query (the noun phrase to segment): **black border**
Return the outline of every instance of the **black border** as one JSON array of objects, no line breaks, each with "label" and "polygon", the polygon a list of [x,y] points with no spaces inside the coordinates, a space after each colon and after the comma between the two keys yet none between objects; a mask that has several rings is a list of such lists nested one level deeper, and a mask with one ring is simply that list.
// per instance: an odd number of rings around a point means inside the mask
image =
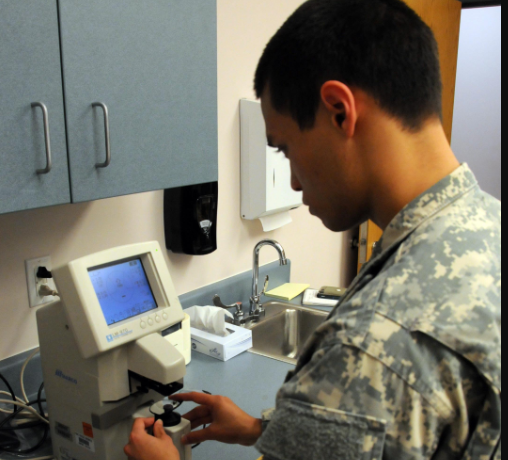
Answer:
[{"label": "black border", "polygon": [[488,7],[501,6],[501,1],[499,0],[478,0],[480,1],[464,2],[463,0],[463,4],[462,9],[477,8]]}]

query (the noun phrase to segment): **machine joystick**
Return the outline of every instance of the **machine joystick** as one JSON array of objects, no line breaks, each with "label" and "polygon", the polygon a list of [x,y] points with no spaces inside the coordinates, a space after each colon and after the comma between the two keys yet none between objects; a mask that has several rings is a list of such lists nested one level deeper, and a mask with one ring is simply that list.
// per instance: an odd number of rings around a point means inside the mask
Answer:
[{"label": "machine joystick", "polygon": [[159,420],[159,419],[163,421],[164,427],[172,427],[176,426],[180,424],[182,419],[181,415],[173,411],[175,410],[174,406],[170,404],[163,406],[164,414],[155,414],[155,421]]},{"label": "machine joystick", "polygon": [[168,436],[170,436],[175,446],[179,451],[181,460],[192,460],[192,450],[191,446],[184,446],[181,442],[181,437],[191,432],[191,425],[189,421],[181,417],[182,416],[175,411],[175,407],[171,404],[162,405],[159,403],[154,405],[150,408],[150,412],[154,415],[155,421],[162,420],[165,431]]}]

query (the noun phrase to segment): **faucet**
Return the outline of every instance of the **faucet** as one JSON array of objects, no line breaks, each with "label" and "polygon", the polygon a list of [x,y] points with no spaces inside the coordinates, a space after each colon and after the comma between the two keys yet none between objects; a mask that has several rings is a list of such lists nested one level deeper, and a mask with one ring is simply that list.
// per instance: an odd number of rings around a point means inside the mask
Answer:
[{"label": "faucet", "polygon": [[259,302],[262,295],[265,294],[269,279],[269,276],[266,276],[264,286],[262,292],[258,294],[259,270],[259,254],[262,247],[268,245],[273,247],[278,251],[280,264],[282,266],[288,265],[284,249],[277,241],[267,239],[259,242],[255,247],[253,253],[253,268],[252,291],[252,295],[250,299],[250,304],[249,317],[258,317],[262,314],[264,314],[264,310],[262,306]]},{"label": "faucet", "polygon": [[233,324],[241,326],[244,326],[249,323],[259,321],[261,316],[265,314],[265,312],[262,306],[259,302],[262,295],[265,294],[269,280],[269,276],[266,276],[263,289],[261,293],[258,293],[259,271],[259,253],[261,248],[266,245],[269,245],[275,248],[279,254],[280,265],[283,266],[287,265],[287,261],[283,247],[277,242],[273,240],[262,240],[255,246],[253,254],[253,268],[252,291],[252,295],[250,298],[250,309],[247,317],[244,315],[241,302],[231,305],[224,305],[219,295],[214,295],[213,302],[215,306],[223,308],[227,310],[233,307],[236,307],[236,311],[234,314]]}]

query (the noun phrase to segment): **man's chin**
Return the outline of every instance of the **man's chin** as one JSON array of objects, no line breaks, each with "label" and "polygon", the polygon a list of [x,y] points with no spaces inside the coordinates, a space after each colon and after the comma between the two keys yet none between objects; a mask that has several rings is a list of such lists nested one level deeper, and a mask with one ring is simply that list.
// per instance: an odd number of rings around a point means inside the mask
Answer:
[{"label": "man's chin", "polygon": [[349,230],[355,226],[350,225],[348,226],[346,222],[341,222],[336,220],[330,219],[316,215],[322,222],[325,227],[329,230],[333,232],[344,232]]},{"label": "man's chin", "polygon": [[322,219],[322,221],[325,227],[329,230],[333,232],[342,232],[347,230],[339,226],[335,223],[328,222]]},{"label": "man's chin", "polygon": [[320,219],[323,225],[328,229],[335,232],[336,231],[336,226],[333,220],[327,218],[323,216],[319,215],[319,213],[311,212],[309,208],[310,214]]}]

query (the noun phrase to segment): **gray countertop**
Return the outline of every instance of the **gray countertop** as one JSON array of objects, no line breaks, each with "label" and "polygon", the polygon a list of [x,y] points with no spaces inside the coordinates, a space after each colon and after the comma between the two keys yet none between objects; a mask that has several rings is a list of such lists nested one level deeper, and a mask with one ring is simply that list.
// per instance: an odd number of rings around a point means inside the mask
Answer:
[{"label": "gray countertop", "polygon": [[[241,354],[226,362],[221,361],[193,351],[191,362],[187,368],[187,375],[184,381],[184,390],[205,390],[213,394],[226,396],[233,400],[239,407],[254,417],[260,417],[262,410],[274,407],[276,394],[283,382],[287,373],[294,366],[247,352]],[[261,455],[252,447],[233,446],[214,442],[206,442],[193,450],[193,460],[255,460]],[[179,410],[182,414],[190,410],[195,406],[186,402]]]},{"label": "gray countertop", "polygon": [[[205,390],[215,395],[220,395],[229,397],[242,409],[254,417],[260,417],[262,410],[274,407],[276,395],[285,379],[286,374],[295,366],[248,352],[243,353],[225,362],[220,361],[205,355],[193,351],[191,363],[187,367],[187,374],[184,380],[184,391],[200,391]],[[193,460],[256,460],[260,455],[253,446],[249,448],[212,442],[206,442],[193,450]],[[51,453],[51,446],[48,444],[33,456],[47,455]],[[191,403],[185,403],[178,411],[183,414],[189,411],[195,406]],[[296,304],[301,304],[301,295],[289,303]],[[21,458],[2,454],[2,458],[7,459]],[[330,311],[330,307],[313,307],[321,310]],[[265,301],[274,300],[265,297]]]},{"label": "gray countertop", "polygon": [[[226,362],[220,361],[197,352],[192,352],[192,358],[190,363],[187,367],[187,374],[184,380],[184,391],[200,391],[205,390],[213,394],[226,396],[233,400],[239,407],[254,417],[260,417],[262,410],[274,407],[276,394],[283,382],[287,373],[294,366],[247,352],[242,353]],[[207,442],[193,449],[193,460],[255,460],[261,456],[254,447],[247,447],[228,445],[215,442]],[[44,449],[39,450],[35,455],[23,457],[24,458],[51,454],[51,447],[48,443]],[[178,411],[183,414],[191,410],[195,405],[191,403],[184,403]],[[2,453],[1,458],[6,460],[20,458]]]},{"label": "gray countertop", "polygon": [[[184,381],[184,391],[205,390],[213,394],[226,396],[233,400],[239,407],[254,417],[260,417],[263,410],[275,407],[275,398],[278,391],[285,379],[287,372],[293,369],[293,365],[254,354],[249,352],[245,352],[226,362],[219,361],[211,357],[192,351],[192,360],[187,369],[187,375]],[[193,460],[255,460],[261,456],[254,447],[231,446],[214,442],[207,442],[193,450]],[[178,411],[183,414],[195,407],[186,403]],[[301,295],[289,303],[301,305]],[[325,311],[331,311],[331,307],[312,307]],[[274,299],[264,298],[268,301]]]}]

